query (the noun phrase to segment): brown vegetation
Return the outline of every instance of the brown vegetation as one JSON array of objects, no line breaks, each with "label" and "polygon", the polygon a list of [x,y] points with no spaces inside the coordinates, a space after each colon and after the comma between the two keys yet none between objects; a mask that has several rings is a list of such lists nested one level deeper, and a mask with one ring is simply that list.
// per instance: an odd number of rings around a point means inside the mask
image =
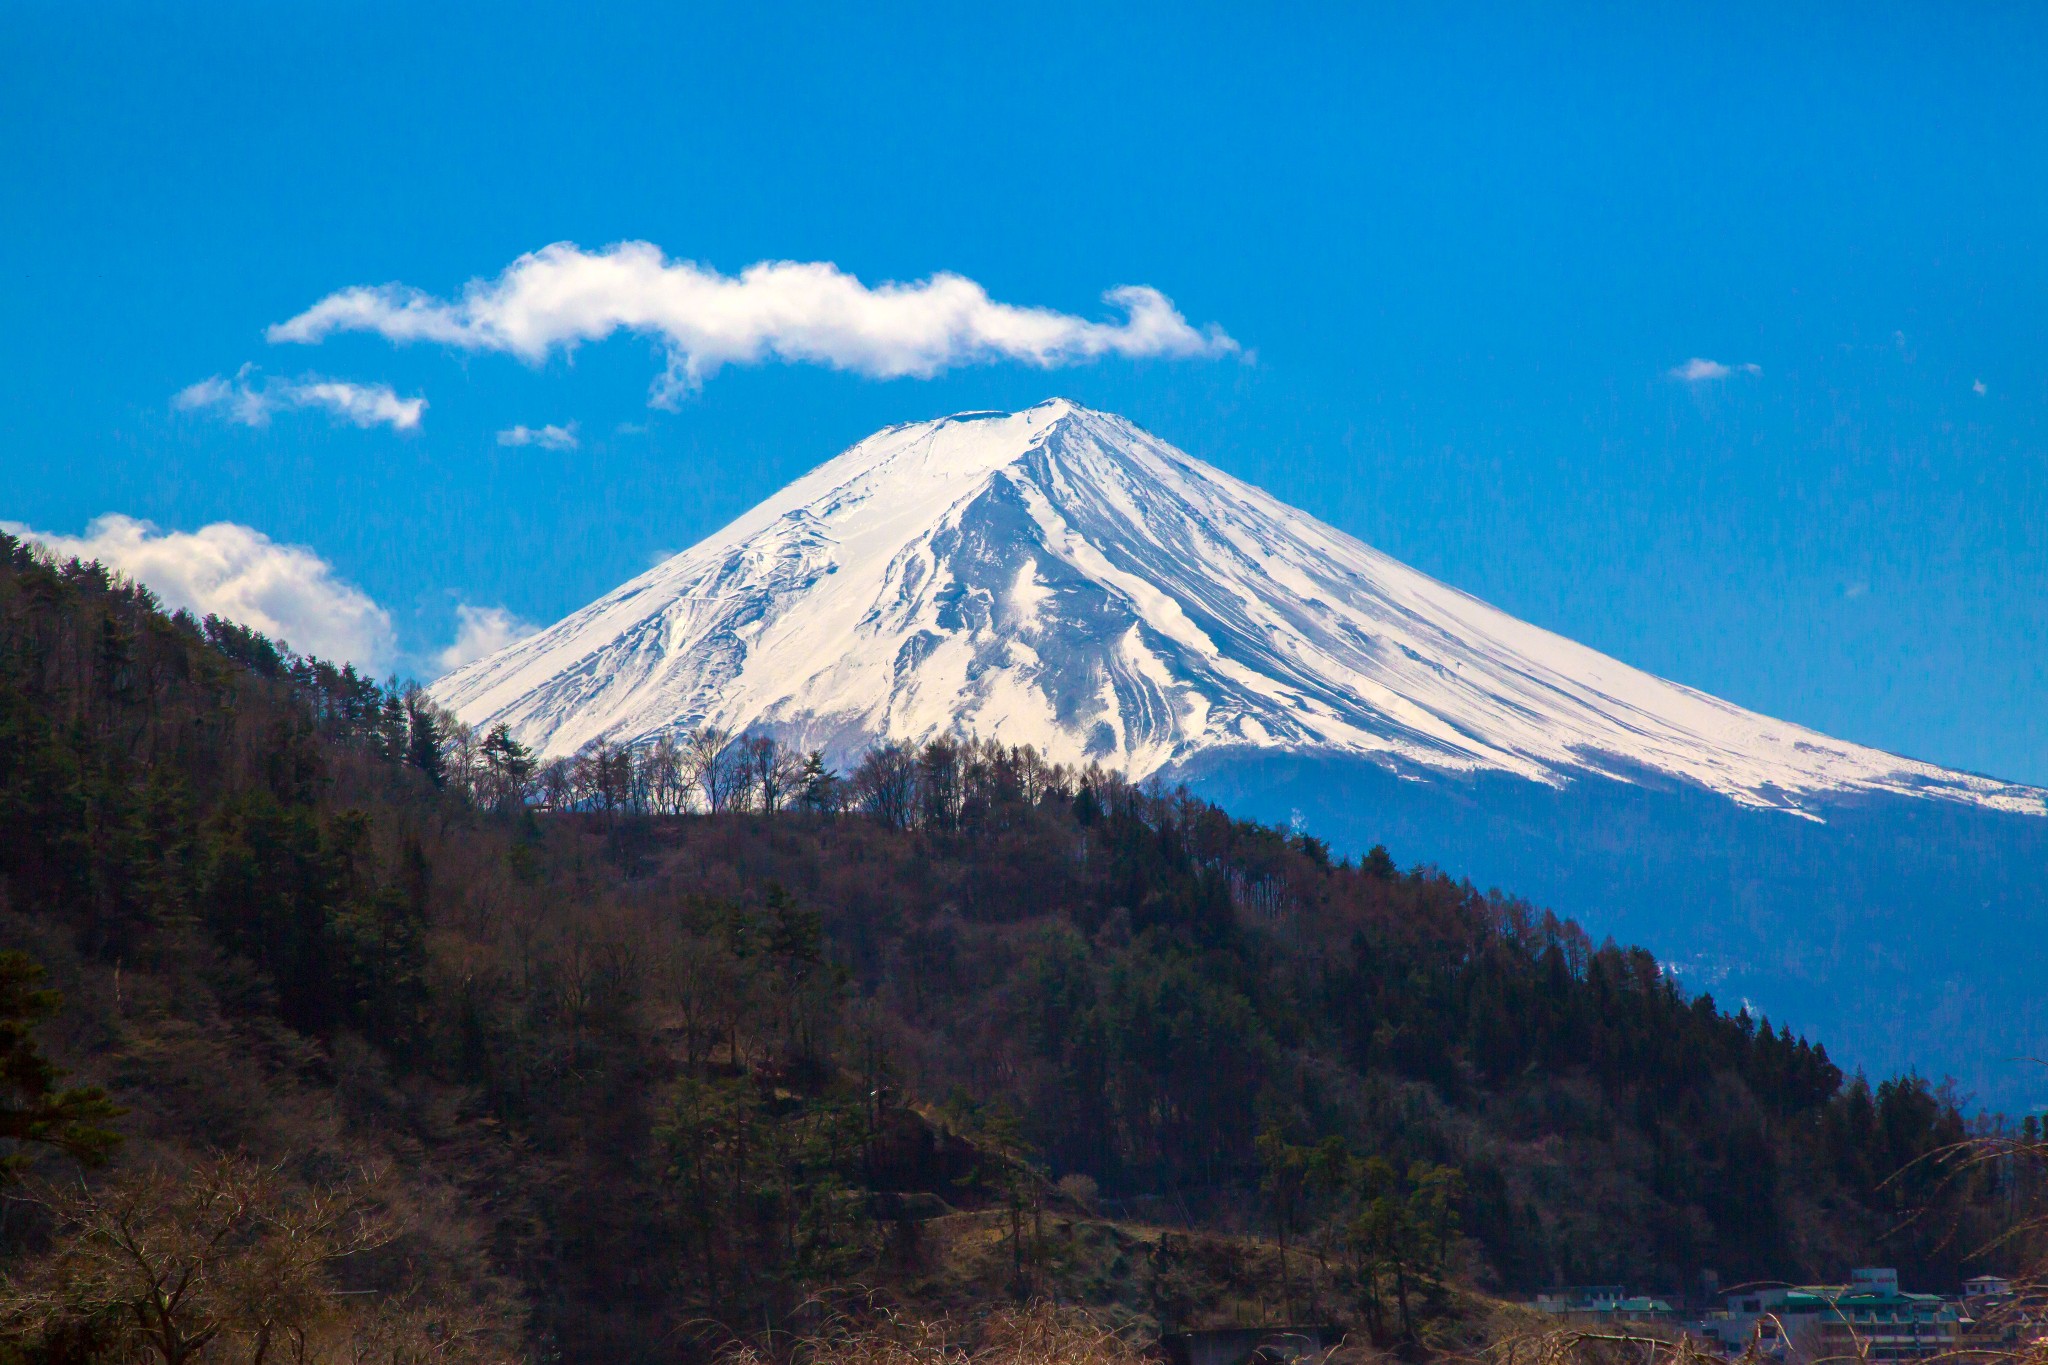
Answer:
[{"label": "brown vegetation", "polygon": [[[177,618],[92,566],[52,566],[0,537],[0,943],[41,963],[63,998],[18,1010],[52,1068],[0,1097],[0,1117],[102,1087],[125,1143],[74,1199],[72,1155],[39,1142],[40,1203],[11,1202],[0,1235],[24,1359],[226,1357],[512,1350],[575,1361],[659,1360],[738,1333],[767,1351],[814,1324],[814,1304],[859,1285],[910,1315],[1052,1296],[1146,1324],[1327,1308],[1387,1345],[1415,1350],[1466,1310],[1458,1281],[1685,1280],[1698,1269],[1788,1276],[1876,1257],[1951,1276],[1975,1234],[2007,1214],[2006,1187],[1979,1171],[1937,1180],[1915,1164],[1966,1135],[1956,1107],[1922,1080],[1846,1081],[1818,1046],[1680,993],[1644,952],[1591,943],[1572,925],[1379,852],[1350,864],[1311,838],[993,744],[882,748],[844,780],[759,738],[697,734],[539,769],[504,733],[465,733],[421,696],[293,655],[228,623]],[[516,1322],[516,1343],[446,1324]],[[262,1309],[246,1288],[264,1282],[287,1307]]]},{"label": "brown vegetation", "polygon": [[1022,1308],[1000,1307],[977,1317],[929,1319],[882,1312],[822,1330],[790,1343],[786,1353],[773,1357],[754,1344],[739,1344],[721,1356],[726,1365],[767,1365],[770,1360],[788,1360],[800,1365],[1146,1365],[1154,1359],[1145,1344],[1083,1312],[1037,1303]]},{"label": "brown vegetation", "polygon": [[176,1365],[203,1359],[279,1365],[347,1365],[374,1360],[409,1365],[477,1365],[511,1359],[516,1336],[482,1310],[440,1304],[428,1315],[410,1292],[387,1295],[349,1288],[348,1269],[395,1240],[399,1230],[377,1196],[376,1181],[354,1172],[329,1183],[307,1183],[241,1157],[220,1156],[186,1168],[131,1168],[104,1182],[48,1183],[32,1196],[52,1220],[51,1248],[0,1291],[0,1323],[34,1341],[68,1342],[114,1359],[145,1359]]}]

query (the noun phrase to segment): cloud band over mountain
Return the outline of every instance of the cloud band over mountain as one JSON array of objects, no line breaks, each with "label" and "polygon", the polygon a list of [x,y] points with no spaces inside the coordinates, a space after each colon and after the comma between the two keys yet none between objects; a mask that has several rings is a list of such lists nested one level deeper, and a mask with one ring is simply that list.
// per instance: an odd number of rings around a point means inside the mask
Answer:
[{"label": "cloud band over mountain", "polygon": [[1095,321],[1049,309],[996,302],[975,280],[943,271],[921,281],[870,286],[828,262],[767,261],[730,276],[694,262],[669,259],[651,242],[624,242],[596,252],[559,242],[519,258],[494,279],[473,281],[452,301],[400,284],[344,288],[267,331],[271,342],[316,343],[337,332],[371,332],[398,343],[428,341],[468,350],[505,352],[537,364],[553,352],[624,331],[661,338],[667,350],[668,368],[655,385],[655,402],[672,402],[726,365],[784,362],[818,364],[875,378],[928,377],[953,367],[1007,360],[1049,369],[1110,357],[1214,357],[1239,352],[1239,345],[1218,326],[1193,327],[1162,292],[1147,286],[1119,286],[1103,296],[1124,315],[1119,321]]},{"label": "cloud band over mountain", "polygon": [[535,633],[538,628],[502,607],[480,607],[462,602],[456,606],[457,633],[454,640],[436,655],[434,661],[439,671],[446,672],[492,653]]},{"label": "cloud band over mountain", "polygon": [[146,520],[112,512],[93,519],[79,536],[40,531],[20,523],[0,521],[0,530],[39,546],[61,560],[95,561],[153,591],[168,610],[186,610],[201,618],[213,613],[254,629],[303,653],[353,665],[374,674],[390,670],[444,672],[530,635],[536,627],[502,607],[455,603],[455,637],[446,647],[432,652],[402,647],[390,613],[311,548],[277,542],[253,527],[222,520],[191,531],[164,530]]},{"label": "cloud band over mountain", "polygon": [[296,650],[374,670],[390,665],[396,652],[391,616],[364,592],[340,578],[331,565],[309,548],[279,543],[252,527],[220,521],[190,532],[161,530],[151,522],[116,513],[95,517],[80,537],[51,534],[13,523],[0,523],[7,532],[40,545],[59,557],[96,561],[151,588],[170,610],[185,609],[199,616],[217,614],[287,642]]}]

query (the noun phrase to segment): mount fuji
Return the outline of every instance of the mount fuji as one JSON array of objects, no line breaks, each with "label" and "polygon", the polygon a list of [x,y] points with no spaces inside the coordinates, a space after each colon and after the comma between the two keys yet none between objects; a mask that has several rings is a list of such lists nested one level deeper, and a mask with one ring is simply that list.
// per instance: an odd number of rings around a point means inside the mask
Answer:
[{"label": "mount fuji", "polygon": [[2005,1059],[2034,1052],[2048,1017],[2037,1004],[2048,851],[2048,792],[1894,756],[1753,713],[1616,661],[1443,585],[1115,417],[1055,399],[1018,413],[971,413],[879,431],[779,492],[719,532],[547,629],[439,679],[432,693],[471,725],[502,723],[543,754],[563,755],[598,737],[625,743],[700,725],[770,732],[843,763],[877,740],[969,734],[1034,746],[1051,758],[1184,782],[1245,815],[1300,823],[1344,848],[1381,842],[1486,885],[1498,884],[1652,947],[1686,980],[1813,1030],[1854,1061],[1955,1075],[1990,1102],[2023,1104],[2048,1087]]}]

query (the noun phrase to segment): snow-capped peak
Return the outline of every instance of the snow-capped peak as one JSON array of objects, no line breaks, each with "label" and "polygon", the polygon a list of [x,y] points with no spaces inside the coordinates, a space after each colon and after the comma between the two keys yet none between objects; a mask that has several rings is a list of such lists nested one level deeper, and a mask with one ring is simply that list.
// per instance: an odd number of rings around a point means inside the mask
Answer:
[{"label": "snow-capped peak", "polygon": [[1055,399],[1015,413],[970,413],[882,430],[807,474],[708,538],[548,629],[442,678],[432,690],[470,724],[504,723],[547,754],[564,754],[599,736],[625,742],[698,725],[766,729],[844,760],[872,741],[964,733],[1029,744],[1059,761],[1099,761],[1142,777],[1226,745],[1351,752],[1413,769],[1498,769],[1554,785],[1582,772],[1679,777],[1751,805],[1798,809],[1825,792],[1888,790],[2048,814],[2048,795],[1850,745],[1654,677],[1489,607],[1177,450],[1121,418]]}]

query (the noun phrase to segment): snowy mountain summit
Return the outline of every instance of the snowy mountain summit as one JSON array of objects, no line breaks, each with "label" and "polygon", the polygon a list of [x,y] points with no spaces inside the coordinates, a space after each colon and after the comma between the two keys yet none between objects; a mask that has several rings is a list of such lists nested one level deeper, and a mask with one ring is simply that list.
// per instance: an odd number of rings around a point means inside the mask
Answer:
[{"label": "snowy mountain summit", "polygon": [[844,761],[878,738],[920,740],[955,732],[1032,745],[1061,762],[1099,761],[1137,776],[1172,770],[1204,751],[1243,748],[1360,755],[1405,773],[1500,770],[1553,786],[1590,773],[1629,782],[1660,774],[1719,792],[1744,805],[1802,810],[1823,794],[1890,792],[2048,815],[2048,793],[1936,768],[1776,721],[1647,674],[1517,619],[1422,574],[1113,416],[1056,399],[1017,413],[969,413],[880,431],[785,488],[725,528],[546,630],[441,678],[432,691],[473,726],[499,722],[547,754],[564,754],[599,736],[625,742],[695,725],[766,729]]}]

